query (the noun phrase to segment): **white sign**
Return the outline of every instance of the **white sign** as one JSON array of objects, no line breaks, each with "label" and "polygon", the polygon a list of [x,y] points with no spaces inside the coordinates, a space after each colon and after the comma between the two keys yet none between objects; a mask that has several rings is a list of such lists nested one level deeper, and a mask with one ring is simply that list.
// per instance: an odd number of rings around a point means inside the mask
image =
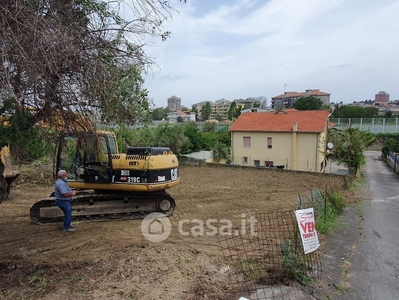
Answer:
[{"label": "white sign", "polygon": [[310,253],[316,250],[320,246],[316,230],[314,212],[313,208],[304,209],[295,211],[297,221],[300,232],[304,250],[305,254]]}]

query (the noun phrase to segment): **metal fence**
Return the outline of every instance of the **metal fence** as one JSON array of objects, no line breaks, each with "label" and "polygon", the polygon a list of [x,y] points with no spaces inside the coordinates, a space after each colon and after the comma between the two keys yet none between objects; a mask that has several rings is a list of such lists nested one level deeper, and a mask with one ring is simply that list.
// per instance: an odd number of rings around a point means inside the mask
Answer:
[{"label": "metal fence", "polygon": [[382,133],[399,133],[399,125],[398,118],[330,118],[329,121],[335,124],[335,127],[341,130],[344,130],[350,128],[357,128],[361,130],[370,132],[375,134]]},{"label": "metal fence", "polygon": [[314,208],[314,211],[316,219],[321,215],[324,215],[326,207],[326,201],[321,191],[322,190],[313,190],[307,193],[302,193],[298,195],[298,209]]},{"label": "metal fence", "polygon": [[235,284],[241,288],[236,292],[235,299],[242,297],[249,299],[307,299],[317,286],[321,278],[322,269],[319,249],[305,256],[294,211],[274,211],[276,212],[260,213],[255,215],[256,225],[252,234],[241,235],[238,229],[236,235],[219,237],[219,244],[225,258],[233,268]]},{"label": "metal fence", "polygon": [[388,166],[394,170],[394,172],[397,172],[399,169],[399,157],[398,153],[392,152],[390,152],[387,158],[386,162]]}]

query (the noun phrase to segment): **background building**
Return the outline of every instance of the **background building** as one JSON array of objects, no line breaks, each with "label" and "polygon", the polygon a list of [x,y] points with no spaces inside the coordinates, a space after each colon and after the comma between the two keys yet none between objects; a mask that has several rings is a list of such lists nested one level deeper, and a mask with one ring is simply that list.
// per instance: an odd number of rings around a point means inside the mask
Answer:
[{"label": "background building", "polygon": [[168,104],[167,106],[173,111],[177,111],[181,109],[181,98],[178,97],[174,95],[174,96],[171,97],[167,99]]},{"label": "background building", "polygon": [[201,112],[204,105],[205,106],[207,102],[209,102],[211,106],[211,114],[209,119],[215,119],[219,116],[222,119],[227,119],[227,116],[231,101],[225,99],[221,99],[214,102],[210,101],[204,101],[199,103],[193,104],[193,109],[194,107],[197,111],[199,116],[201,116]]},{"label": "background building", "polygon": [[242,109],[246,109],[254,107],[260,107],[261,105],[261,99],[257,98],[250,98],[246,99],[241,99],[235,100],[237,105],[238,106]]},{"label": "background building", "polygon": [[186,122],[192,121],[195,122],[196,120],[196,115],[194,112],[190,111],[182,111],[178,110],[180,111],[169,112],[167,116],[169,123],[174,123],[179,122],[179,116],[181,119],[181,121]]},{"label": "background building", "polygon": [[[218,100],[214,102],[210,101],[205,101],[193,104],[193,109],[194,107],[200,116],[201,112],[203,106],[208,102],[210,103],[211,107],[211,113],[210,118],[211,120],[216,119],[228,120],[228,112],[230,108],[232,101],[223,98]],[[236,106],[241,110],[246,109],[255,108],[261,108],[265,109],[267,104],[267,98],[263,96],[257,97],[252,97],[245,99],[235,99]]]},{"label": "background building", "polygon": [[386,104],[388,104],[390,95],[384,91],[380,91],[379,93],[375,95],[375,105]]},{"label": "background building", "polygon": [[283,94],[278,95],[274,97],[272,97],[271,106],[273,110],[277,104],[278,105],[279,103],[283,103],[285,108],[286,107],[292,107],[296,100],[297,100],[302,97],[308,97],[313,96],[320,99],[323,103],[325,105],[330,105],[330,96],[331,94],[324,92],[320,91],[320,89],[308,89],[304,91],[306,92],[286,92]]},{"label": "background building", "polygon": [[227,116],[228,112],[231,102],[228,100],[225,99],[221,99],[214,102],[213,104],[211,101],[211,107],[212,109],[210,119],[216,119],[218,115],[221,119],[227,119]]}]

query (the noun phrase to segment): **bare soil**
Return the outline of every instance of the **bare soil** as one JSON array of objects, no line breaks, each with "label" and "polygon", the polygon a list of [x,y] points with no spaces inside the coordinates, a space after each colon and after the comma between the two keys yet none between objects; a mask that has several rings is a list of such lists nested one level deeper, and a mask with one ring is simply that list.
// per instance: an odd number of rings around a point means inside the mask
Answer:
[{"label": "bare soil", "polygon": [[[63,233],[61,224],[34,225],[30,223],[29,208],[37,201],[50,195],[53,189],[52,168],[46,164],[21,168],[21,177],[14,183],[11,194],[12,198],[3,202],[0,207],[0,298],[7,299],[130,299],[228,299],[236,287],[232,280],[232,271],[226,264],[219,248],[217,236],[204,234],[203,236],[181,235],[178,229],[179,220],[187,219],[184,232],[190,232],[190,221],[197,219],[205,221],[209,219],[229,219],[234,225],[239,225],[243,217],[273,210],[296,210],[298,194],[328,187],[342,189],[345,184],[344,177],[280,170],[210,166],[202,167],[180,166],[181,185],[167,191],[176,199],[176,211],[170,219],[172,226],[171,234],[164,242],[154,243],[147,241],[141,231],[141,220],[133,220],[98,222],[82,222],[74,224],[76,233]],[[342,190],[347,202],[358,201],[354,193]]]}]

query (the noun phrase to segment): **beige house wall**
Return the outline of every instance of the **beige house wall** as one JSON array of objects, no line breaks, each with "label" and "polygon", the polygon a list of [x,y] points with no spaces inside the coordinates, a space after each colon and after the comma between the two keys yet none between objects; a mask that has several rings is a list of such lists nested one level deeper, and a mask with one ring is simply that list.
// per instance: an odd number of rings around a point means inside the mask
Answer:
[{"label": "beige house wall", "polygon": [[[256,161],[261,166],[265,166],[266,162],[272,162],[274,166],[284,166],[285,169],[318,172],[323,171],[321,164],[324,162],[324,155],[326,132],[320,133],[284,132],[232,132],[232,155],[233,163],[246,166],[256,166]],[[251,148],[244,148],[244,137],[251,137]],[[272,137],[272,148],[268,149],[268,137]],[[247,163],[245,163],[245,156],[247,159]]]}]

